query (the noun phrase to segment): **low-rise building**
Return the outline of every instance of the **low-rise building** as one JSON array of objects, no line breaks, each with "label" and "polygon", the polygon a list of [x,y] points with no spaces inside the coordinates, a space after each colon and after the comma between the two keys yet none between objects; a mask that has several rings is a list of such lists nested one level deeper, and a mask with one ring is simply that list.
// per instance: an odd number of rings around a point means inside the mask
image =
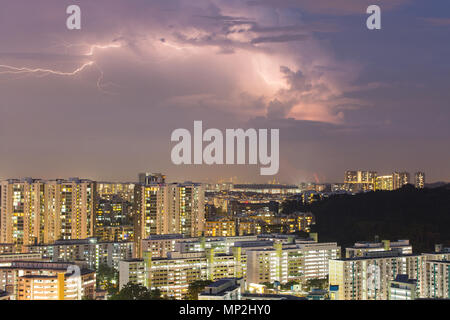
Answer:
[{"label": "low-rise building", "polygon": [[430,260],[425,262],[424,271],[424,287],[423,291],[426,298],[439,299],[450,299],[450,260]]},{"label": "low-rise building", "polygon": [[236,234],[236,224],[234,220],[225,218],[226,219],[208,220],[206,221],[205,226],[205,236],[212,237],[226,237],[235,236]]},{"label": "low-rise building", "polygon": [[399,240],[397,241],[383,240],[380,242],[359,242],[355,243],[353,247],[346,248],[346,258],[360,257],[365,255],[368,252],[372,252],[389,251],[391,250],[396,251],[402,254],[412,254],[412,246],[408,240]]},{"label": "low-rise building", "polygon": [[340,247],[335,243],[319,243],[314,239],[298,239],[293,235],[282,235],[270,234],[268,235],[233,237],[207,237],[191,238],[177,237],[172,235],[151,237],[145,240],[144,259],[122,260],[119,265],[119,280],[121,289],[129,282],[138,283],[143,285],[150,289],[159,289],[163,295],[176,298],[182,298],[186,295],[190,283],[199,280],[210,280],[214,281],[225,278],[244,278],[249,283],[279,282],[284,283],[291,281],[303,282],[310,279],[325,279],[328,274],[328,260],[340,257]]},{"label": "low-rise building", "polygon": [[411,279],[406,275],[402,275],[400,274],[396,276],[395,280],[391,280],[389,284],[389,300],[415,300],[417,291],[417,279]]},{"label": "low-rise building", "polygon": [[86,269],[70,263],[62,263],[35,261],[13,261],[9,265],[0,267],[0,290],[4,290],[10,294],[12,300],[80,300],[85,297],[90,298],[94,298],[94,293],[96,280],[96,276],[93,270]]},{"label": "low-rise building", "polygon": [[283,283],[294,281],[301,283],[311,279],[325,279],[328,275],[328,260],[340,257],[340,247],[335,243],[318,243],[286,244],[276,243],[273,247],[247,250],[247,283],[262,283],[267,282],[272,283],[276,281]]},{"label": "low-rise building", "polygon": [[383,252],[368,252],[364,256],[349,258],[329,260],[329,286],[337,286],[338,290],[333,293],[340,300],[387,300],[389,296],[389,283],[399,274],[405,274],[412,279],[420,279],[420,275],[423,258],[421,255],[402,255],[395,251],[387,251]]},{"label": "low-rise building", "polygon": [[330,297],[340,300],[385,300],[389,299],[392,281],[399,275],[407,276],[409,280],[416,280],[415,298],[434,298],[434,292],[436,292],[436,297],[445,296],[447,287],[444,280],[449,278],[445,267],[450,258],[450,251],[422,254],[402,254],[396,250],[389,251],[381,251],[367,252],[362,256],[349,258],[329,260],[329,275]]},{"label": "low-rise building", "polygon": [[47,259],[43,259],[41,253],[12,253],[10,254],[0,254],[0,265],[4,264],[5,263],[15,261],[22,261],[29,260],[34,261],[49,260]]},{"label": "low-rise building", "polygon": [[232,278],[228,279],[221,279],[214,282],[206,287],[205,288],[202,293],[199,294],[198,299],[201,300],[241,300],[241,296],[245,289],[245,280],[242,278]]},{"label": "low-rise building", "polygon": [[134,242],[99,242],[97,238],[86,238],[88,239],[72,240],[59,240],[52,244],[44,244],[25,247],[29,253],[39,253],[43,257],[55,262],[74,261],[83,261],[88,268],[97,270],[101,264],[118,269],[120,260],[130,259],[134,257]]},{"label": "low-rise building", "polygon": [[0,254],[9,253],[15,253],[15,245],[11,243],[0,243]]}]

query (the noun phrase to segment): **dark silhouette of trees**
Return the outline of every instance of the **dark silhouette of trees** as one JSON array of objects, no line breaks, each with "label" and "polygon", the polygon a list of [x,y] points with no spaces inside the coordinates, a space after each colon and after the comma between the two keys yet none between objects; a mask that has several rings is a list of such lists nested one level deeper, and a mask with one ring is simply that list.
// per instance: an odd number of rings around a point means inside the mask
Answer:
[{"label": "dark silhouette of trees", "polygon": [[110,297],[110,300],[160,300],[162,299],[161,295],[161,291],[158,289],[153,290],[149,290],[144,286],[136,284],[130,282],[122,288],[118,293]]},{"label": "dark silhouette of trees", "polygon": [[206,286],[210,285],[213,281],[209,280],[198,280],[189,284],[188,291],[186,298],[188,300],[198,300],[198,295],[203,291]]},{"label": "dark silhouette of trees", "polygon": [[410,239],[415,253],[434,251],[434,244],[440,243],[450,246],[450,184],[438,188],[417,190],[409,184],[402,188],[394,191],[380,191],[364,193],[353,195],[335,195],[321,201],[314,202],[306,208],[303,204],[296,205],[292,201],[281,206],[288,211],[310,211],[315,215],[316,223],[312,228],[312,232],[317,232],[320,241],[336,241],[343,247],[351,246],[358,241],[373,241],[377,235],[380,240],[385,239],[391,240]]}]

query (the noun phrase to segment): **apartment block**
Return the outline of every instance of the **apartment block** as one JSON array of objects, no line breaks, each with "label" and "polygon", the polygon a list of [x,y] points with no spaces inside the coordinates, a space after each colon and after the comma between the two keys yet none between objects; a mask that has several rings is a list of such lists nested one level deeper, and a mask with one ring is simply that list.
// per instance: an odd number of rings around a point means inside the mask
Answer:
[{"label": "apartment block", "polygon": [[180,234],[188,236],[200,236],[204,231],[204,192],[203,188],[200,184],[190,183],[177,184],[153,183],[151,184],[140,184],[135,186],[135,213],[134,226],[135,230],[134,234],[138,255],[142,255],[141,241],[152,235],[176,234]]},{"label": "apartment block", "polygon": [[139,283],[151,289],[159,289],[163,295],[181,300],[187,293],[189,284],[197,280],[216,280],[224,278],[239,277],[240,275],[237,268],[239,255],[214,254],[214,250],[208,250],[204,252],[185,253],[171,252],[167,258],[152,258],[150,253],[145,253],[143,260],[137,260],[121,261],[119,269],[120,270],[119,279],[121,288],[129,282]]},{"label": "apartment block", "polygon": [[296,281],[303,284],[306,280],[315,279],[323,279],[327,277],[328,273],[328,260],[340,257],[340,247],[335,243],[319,243],[289,244],[275,243],[272,248],[251,249],[246,251],[247,259],[247,283],[260,283],[277,281],[281,283],[286,283],[290,281]]},{"label": "apartment block", "polygon": [[395,279],[389,282],[389,300],[415,300],[417,295],[417,280],[413,279],[409,279],[408,275],[404,275],[398,274]]},{"label": "apartment block", "polygon": [[94,271],[82,268],[70,263],[60,263],[36,261],[14,261],[8,265],[0,267],[0,290],[8,292],[11,296],[11,300],[80,300],[85,297],[90,298],[94,298],[95,285],[96,279]]},{"label": "apartment block", "polygon": [[376,180],[377,172],[373,171],[346,171],[345,173],[344,182],[346,190],[355,192],[358,191],[369,191],[375,189],[375,184]]},{"label": "apartment block", "polygon": [[391,250],[396,251],[402,254],[412,254],[412,246],[408,240],[399,240],[397,241],[383,240],[380,242],[358,242],[354,244],[354,246],[346,248],[346,252],[345,257],[347,258],[360,257],[364,256],[367,252],[376,252],[389,251]]},{"label": "apartment block", "polygon": [[0,207],[0,242],[14,245],[17,251],[22,251],[23,247],[40,243],[52,243],[58,239],[82,239],[93,235],[95,183],[91,181],[74,178],[67,180],[62,179],[47,181],[36,179],[26,178],[20,180],[12,179],[1,182]]},{"label": "apartment block", "polygon": [[199,294],[198,299],[201,300],[241,300],[242,295],[245,291],[245,280],[242,278],[233,278],[229,279],[221,279],[214,282],[206,287],[205,288],[202,293]]},{"label": "apartment block", "polygon": [[415,175],[415,179],[414,183],[416,188],[419,189],[423,189],[425,186],[425,173],[423,172],[416,172]]},{"label": "apartment block", "polygon": [[134,256],[134,242],[106,242],[100,241],[96,238],[86,238],[88,239],[72,240],[59,240],[52,244],[44,244],[32,246],[28,246],[26,250],[31,253],[39,253],[43,257],[55,262],[68,262],[73,261],[82,262],[90,269],[96,270],[103,264],[118,269],[120,260],[132,259]]},{"label": "apartment block", "polygon": [[425,262],[423,273],[423,290],[422,295],[427,298],[438,299],[450,299],[450,260],[430,260]]}]

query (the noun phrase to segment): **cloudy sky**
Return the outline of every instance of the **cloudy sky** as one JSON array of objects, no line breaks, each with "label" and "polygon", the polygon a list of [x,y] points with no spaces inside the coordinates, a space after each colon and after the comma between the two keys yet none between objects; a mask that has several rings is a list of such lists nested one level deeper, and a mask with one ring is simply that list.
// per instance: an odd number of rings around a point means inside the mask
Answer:
[{"label": "cloudy sky", "polygon": [[[0,14],[0,178],[29,176],[47,178],[78,176],[102,180],[135,180],[139,171],[165,172],[171,180],[212,180],[237,176],[240,182],[267,181],[269,177],[259,176],[259,166],[174,166],[170,159],[172,131],[178,128],[193,130],[193,120],[202,120],[204,128],[280,128],[280,172],[275,178],[282,182],[296,183],[301,181],[342,182],[345,169],[372,169],[384,174],[395,170],[426,171],[428,181],[450,180],[450,127],[450,2],[446,0],[138,0],[39,0],[3,0]],[[382,8],[382,30],[371,31],[366,28],[366,7],[376,3]],[[66,7],[78,3],[82,12],[82,30],[66,29]]]}]

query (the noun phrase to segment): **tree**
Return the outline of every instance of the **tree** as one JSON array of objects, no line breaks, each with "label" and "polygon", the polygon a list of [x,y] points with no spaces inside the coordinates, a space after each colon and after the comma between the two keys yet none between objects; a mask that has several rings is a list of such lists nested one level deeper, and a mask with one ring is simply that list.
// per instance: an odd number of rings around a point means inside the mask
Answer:
[{"label": "tree", "polygon": [[270,289],[274,289],[274,284],[269,282],[262,282],[264,283],[260,283],[265,286],[266,286],[266,288]]},{"label": "tree", "polygon": [[118,272],[113,268],[105,264],[100,264],[97,270],[96,275],[96,280],[97,288],[99,288],[107,290],[110,295],[114,294],[118,292]]},{"label": "tree", "polygon": [[326,289],[328,285],[328,278],[324,278],[326,279],[311,279],[307,280],[305,285],[303,289],[305,290],[303,291],[311,291],[314,289]]},{"label": "tree", "polygon": [[162,299],[160,290],[158,289],[153,290],[149,290],[145,287],[139,284],[135,284],[130,282],[121,289],[118,293],[110,297],[110,300],[158,300]]},{"label": "tree", "polygon": [[292,286],[300,284],[299,283],[299,282],[292,280],[286,283],[281,285],[281,289],[284,290],[290,290]]},{"label": "tree", "polygon": [[186,300],[198,300],[198,295],[203,291],[206,286],[210,285],[213,281],[209,280],[198,280],[189,284],[188,291],[186,298]]}]

